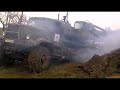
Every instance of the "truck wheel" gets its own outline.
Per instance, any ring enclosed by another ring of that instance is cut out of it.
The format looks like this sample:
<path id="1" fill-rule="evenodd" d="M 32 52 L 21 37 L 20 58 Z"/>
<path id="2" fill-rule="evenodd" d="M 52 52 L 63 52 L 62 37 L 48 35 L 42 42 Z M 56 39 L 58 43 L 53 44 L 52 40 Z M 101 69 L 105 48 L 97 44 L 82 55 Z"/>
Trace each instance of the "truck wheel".
<path id="1" fill-rule="evenodd" d="M 38 73 L 48 68 L 50 64 L 50 61 L 49 52 L 47 48 L 41 46 L 41 47 L 35 49 L 29 53 L 28 58 L 28 64 L 30 65 L 28 65 L 31 70 L 37 73 Z"/>

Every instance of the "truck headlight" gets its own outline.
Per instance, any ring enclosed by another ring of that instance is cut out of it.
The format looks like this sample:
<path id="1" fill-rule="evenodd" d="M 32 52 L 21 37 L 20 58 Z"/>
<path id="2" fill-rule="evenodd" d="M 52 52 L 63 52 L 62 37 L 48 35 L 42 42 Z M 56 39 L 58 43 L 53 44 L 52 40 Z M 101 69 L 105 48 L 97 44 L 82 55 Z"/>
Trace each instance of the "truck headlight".
<path id="1" fill-rule="evenodd" d="M 29 34 L 28 36 L 27 34 L 26 39 L 29 40 L 30 38 Z"/>

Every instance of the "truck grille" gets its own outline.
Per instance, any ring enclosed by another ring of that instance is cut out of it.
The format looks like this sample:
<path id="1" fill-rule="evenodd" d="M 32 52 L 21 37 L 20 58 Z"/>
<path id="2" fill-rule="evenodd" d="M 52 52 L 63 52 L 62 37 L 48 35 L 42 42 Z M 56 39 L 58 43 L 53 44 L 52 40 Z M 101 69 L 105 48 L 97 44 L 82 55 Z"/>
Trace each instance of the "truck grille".
<path id="1" fill-rule="evenodd" d="M 6 32 L 4 38 L 13 39 L 18 39 L 18 33 L 8 32 Z"/>

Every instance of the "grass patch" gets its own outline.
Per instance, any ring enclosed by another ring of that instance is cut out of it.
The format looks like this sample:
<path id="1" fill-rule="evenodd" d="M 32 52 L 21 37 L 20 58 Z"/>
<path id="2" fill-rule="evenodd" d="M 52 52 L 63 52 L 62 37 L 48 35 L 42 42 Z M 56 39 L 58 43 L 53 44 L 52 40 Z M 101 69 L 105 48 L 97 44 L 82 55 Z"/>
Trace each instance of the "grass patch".
<path id="1" fill-rule="evenodd" d="M 50 69 L 37 74 L 29 72 L 28 70 L 23 67 L 17 66 L 5 67 L 0 70 L 0 78 L 76 78 L 75 73 L 75 68 L 73 67 L 76 67 L 76 64 L 62 64 L 64 65 L 59 65 L 51 67 Z"/>
<path id="2" fill-rule="evenodd" d="M 10 67 L 6 67 L 8 68 L 4 67 L 4 68 L 0 70 L 0 78 L 31 78 L 32 74 L 28 73 L 27 71 L 25 72 L 26 71 L 21 72 L 17 69 L 19 69 L 17 66 L 17 68 L 14 66 Z"/>

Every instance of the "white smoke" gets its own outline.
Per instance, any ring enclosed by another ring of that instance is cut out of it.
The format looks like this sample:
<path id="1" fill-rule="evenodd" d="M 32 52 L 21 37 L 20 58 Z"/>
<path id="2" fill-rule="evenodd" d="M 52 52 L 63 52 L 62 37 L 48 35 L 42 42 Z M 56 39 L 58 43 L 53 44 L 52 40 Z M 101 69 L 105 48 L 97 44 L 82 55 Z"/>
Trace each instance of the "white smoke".
<path id="1" fill-rule="evenodd" d="M 120 48 L 120 30 L 116 31 L 112 31 L 109 33 L 107 33 L 107 35 L 99 39 L 100 40 L 103 42 L 102 51 L 100 53 L 101 55 L 107 53 L 108 53 L 119 48 Z"/>
<path id="2" fill-rule="evenodd" d="M 105 53 L 110 53 L 110 52 L 119 48 L 120 48 L 120 30 L 116 30 L 118 31 L 108 31 L 105 36 L 102 37 L 97 39 L 96 41 L 98 41 L 102 43 L 100 47 L 98 47 L 100 48 L 95 50 L 91 49 L 87 49 L 83 51 L 85 52 L 79 52 L 74 58 L 75 61 L 83 63 L 87 62 L 88 60 L 92 58 L 95 54 L 100 55 L 107 54 Z"/>
<path id="3" fill-rule="evenodd" d="M 100 46 L 100 50 L 96 50 L 90 49 L 86 48 L 88 49 L 85 49 L 78 51 L 78 55 L 74 56 L 74 59 L 72 60 L 85 62 L 88 61 L 93 55 L 97 54 L 99 55 L 103 55 L 103 54 L 111 52 L 113 50 L 120 48 L 120 30 L 114 31 L 108 30 L 106 35 L 102 37 L 97 39 L 96 41 L 100 42 L 99 41 L 103 43 L 101 47 Z M 38 23 L 36 20 L 36 26 L 39 26 L 40 24 L 40 28 L 46 28 L 46 30 L 51 30 L 49 31 L 54 30 L 60 31 L 58 27 L 64 28 L 65 29 L 65 27 L 63 27 L 60 23 L 54 24 L 57 22 L 52 22 L 51 20 L 43 18 L 38 18 L 40 19 L 40 23 L 38 19 Z M 64 38 L 65 41 L 63 41 L 68 43 L 69 41 L 69 44 L 67 44 L 67 48 L 68 46 L 72 46 L 72 45 L 74 42 L 71 42 L 71 40 L 66 40 L 68 39 Z M 67 31 L 69 30 L 64 30 L 64 34 L 67 35 L 72 34 L 69 32 Z M 82 44 L 80 43 L 76 43 L 75 41 L 75 44 L 79 46 L 81 46 L 78 44 Z M 84 45 L 82 46 L 80 47 L 82 48 L 84 46 L 86 46 Z M 72 32 L 73 37 L 74 35 L 74 33 Z M 83 34 L 82 34 L 83 36 L 85 35 Z M 85 33 L 87 33 L 86 31 Z M 70 43 L 71 45 L 69 45 Z"/>

